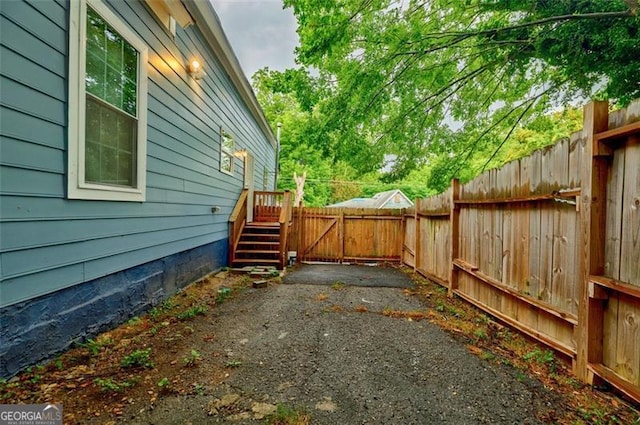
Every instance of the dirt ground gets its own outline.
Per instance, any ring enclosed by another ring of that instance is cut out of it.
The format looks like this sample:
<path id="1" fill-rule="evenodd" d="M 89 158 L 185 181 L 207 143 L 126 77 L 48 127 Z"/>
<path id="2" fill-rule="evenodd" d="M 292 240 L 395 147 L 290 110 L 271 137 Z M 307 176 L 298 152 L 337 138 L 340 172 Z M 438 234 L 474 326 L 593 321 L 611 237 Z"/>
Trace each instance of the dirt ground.
<path id="1" fill-rule="evenodd" d="M 219 423 L 230 424 L 515 424 L 559 423 L 640 424 L 640 415 L 627 400 L 583 386 L 568 374 L 566 364 L 552 353 L 527 341 L 459 300 L 449 299 L 441 288 L 415 275 L 400 273 L 395 269 L 360 269 L 367 277 L 380 271 L 379 281 L 389 274 L 399 279 L 401 288 L 350 285 L 348 280 L 323 269 L 324 282 L 304 283 L 306 278 L 283 282 L 273 278 L 265 288 L 255 289 L 249 277 L 221 276 L 202 280 L 146 315 L 70 350 L 49 364 L 34 368 L 0 386 L 1 403 L 54 401 L 63 403 L 65 423 L 199 424 Z"/>

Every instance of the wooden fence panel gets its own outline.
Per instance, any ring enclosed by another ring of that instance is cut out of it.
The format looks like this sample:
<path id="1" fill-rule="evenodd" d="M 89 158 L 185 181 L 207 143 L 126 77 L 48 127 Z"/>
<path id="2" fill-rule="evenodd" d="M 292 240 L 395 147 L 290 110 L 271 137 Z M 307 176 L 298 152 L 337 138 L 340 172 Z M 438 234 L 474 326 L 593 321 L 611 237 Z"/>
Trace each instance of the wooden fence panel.
<path id="1" fill-rule="evenodd" d="M 416 245 L 416 224 L 415 211 L 413 208 L 405 212 L 404 237 L 402 255 L 402 262 L 410 267 L 415 267 Z"/>
<path id="2" fill-rule="evenodd" d="M 425 199 L 417 200 L 415 207 L 417 220 L 415 225 L 417 234 L 416 238 L 417 244 L 415 252 L 418 257 L 414 266 L 418 272 L 446 286 L 449 279 L 450 262 L 449 258 L 451 229 L 449 223 L 449 219 L 451 211 L 451 188 L 441 194 Z"/>
<path id="3" fill-rule="evenodd" d="M 625 145 L 613 150 L 611 164 L 608 175 L 607 196 L 607 212 L 605 246 L 605 260 L 604 269 L 605 277 L 636 287 L 640 288 L 640 165 L 640 138 L 637 134 L 628 138 Z M 603 343 L 602 364 L 615 373 L 623 380 L 640 388 L 640 298 L 616 292 L 611 292 L 603 308 Z"/>
<path id="4" fill-rule="evenodd" d="M 343 208 L 304 208 L 299 216 L 297 258 L 302 261 L 349 262 L 380 261 L 400 261 L 401 257 L 404 237 L 403 224 L 404 210 L 351 209 Z"/>

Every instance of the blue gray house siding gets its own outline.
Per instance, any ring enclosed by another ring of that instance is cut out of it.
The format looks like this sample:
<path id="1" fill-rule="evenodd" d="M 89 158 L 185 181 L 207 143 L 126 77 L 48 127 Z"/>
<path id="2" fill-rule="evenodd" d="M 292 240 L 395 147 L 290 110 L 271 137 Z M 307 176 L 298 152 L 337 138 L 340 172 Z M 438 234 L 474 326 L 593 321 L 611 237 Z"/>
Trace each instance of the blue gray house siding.
<path id="1" fill-rule="evenodd" d="M 160 26 L 144 2 L 105 1 L 149 46 L 146 202 L 125 202 L 74 200 L 66 199 L 67 158 L 68 46 L 69 2 L 49 1 L 0 1 L 0 321 L 0 376 L 11 376 L 26 365 L 36 363 L 68 347 L 73 342 L 119 323 L 188 283 L 227 264 L 228 217 L 243 187 L 243 162 L 236 158 L 234 176 L 220 172 L 220 126 L 234 136 L 237 149 L 247 148 L 255 157 L 255 188 L 264 187 L 262 169 L 274 170 L 275 150 L 198 27 L 199 23 L 178 31 L 174 39 Z M 184 66 L 194 55 L 203 59 L 206 76 L 197 81 L 174 68 Z M 211 206 L 219 206 L 221 211 L 212 215 Z"/>

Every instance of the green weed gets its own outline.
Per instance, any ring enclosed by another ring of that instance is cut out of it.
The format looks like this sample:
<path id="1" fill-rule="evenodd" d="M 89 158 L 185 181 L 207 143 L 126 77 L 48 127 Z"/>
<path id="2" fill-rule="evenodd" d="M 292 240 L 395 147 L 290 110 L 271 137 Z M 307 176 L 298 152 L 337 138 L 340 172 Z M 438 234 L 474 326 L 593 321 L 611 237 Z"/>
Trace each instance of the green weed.
<path id="1" fill-rule="evenodd" d="M 176 315 L 176 318 L 180 320 L 188 320 L 193 318 L 197 316 L 198 315 L 205 315 L 208 309 L 204 306 L 193 306 Z"/>
<path id="2" fill-rule="evenodd" d="M 241 366 L 242 364 L 242 362 L 237 360 L 230 360 L 225 363 L 226 367 L 232 368 L 236 368 Z"/>
<path id="3" fill-rule="evenodd" d="M 344 288 L 346 284 L 344 282 L 340 281 L 336 281 L 332 283 L 330 287 L 334 290 L 338 291 Z"/>
<path id="4" fill-rule="evenodd" d="M 232 296 L 232 294 L 230 288 L 222 288 L 218 289 L 217 294 L 216 303 L 220 304 L 224 302 L 224 301 Z"/>
<path id="5" fill-rule="evenodd" d="M 303 410 L 296 410 L 282 404 L 278 404 L 277 407 L 276 412 L 266 418 L 266 425 L 309 425 L 311 419 L 310 415 Z"/>
<path id="6" fill-rule="evenodd" d="M 183 358 L 183 364 L 188 367 L 192 367 L 195 366 L 201 357 L 201 355 L 197 350 L 193 349 L 192 348 L 189 354 L 189 355 Z"/>
<path id="7" fill-rule="evenodd" d="M 491 352 L 487 351 L 483 351 L 480 356 L 483 360 L 490 361 L 494 360 L 497 357 Z"/>
<path id="8" fill-rule="evenodd" d="M 108 392 L 117 393 L 122 391 L 127 388 L 131 387 L 135 384 L 136 380 L 130 380 L 119 382 L 110 378 L 102 379 L 104 378 L 95 378 L 93 382 L 97 386 L 104 392 Z"/>
<path id="9" fill-rule="evenodd" d="M 133 317 L 127 321 L 127 325 L 132 326 L 134 326 L 141 323 L 143 321 L 137 316 L 135 316 Z"/>
<path id="10" fill-rule="evenodd" d="M 165 389 L 164 390 L 168 389 L 170 382 L 168 378 L 167 377 L 163 377 L 157 384 L 157 385 L 161 390 Z"/>
<path id="11" fill-rule="evenodd" d="M 87 349 L 92 356 L 97 356 L 103 348 L 113 344 L 113 340 L 109 338 L 102 340 L 95 340 L 90 338 L 84 343 L 79 343 L 78 345 L 83 348 Z"/>
<path id="12" fill-rule="evenodd" d="M 137 350 L 126 356 L 122 359 L 121 364 L 122 368 L 133 368 L 137 367 L 150 368 L 154 368 L 154 363 L 150 360 L 151 352 L 151 348 L 147 348 L 149 349 L 144 349 Z"/>
<path id="13" fill-rule="evenodd" d="M 488 336 L 485 330 L 483 329 L 476 329 L 474 332 L 474 336 L 479 340 L 481 340 L 486 341 L 488 338 Z"/>

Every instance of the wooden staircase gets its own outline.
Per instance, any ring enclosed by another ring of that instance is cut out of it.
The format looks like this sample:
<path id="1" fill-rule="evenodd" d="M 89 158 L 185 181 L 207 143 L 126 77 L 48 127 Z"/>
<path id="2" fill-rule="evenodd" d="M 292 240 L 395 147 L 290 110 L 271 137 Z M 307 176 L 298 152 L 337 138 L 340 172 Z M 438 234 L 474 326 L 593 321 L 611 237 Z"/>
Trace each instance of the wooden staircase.
<path id="1" fill-rule="evenodd" d="M 231 266 L 235 268 L 249 265 L 278 267 L 280 264 L 280 223 L 253 222 L 245 225 L 240 237 Z"/>
<path id="2" fill-rule="evenodd" d="M 282 270 L 286 264 L 288 251 L 287 243 L 291 224 L 292 206 L 290 191 L 276 192 L 257 191 L 253 193 L 252 203 L 248 202 L 249 192 L 244 189 L 229 219 L 229 265 L 234 268 L 242 268 L 248 266 L 271 266 Z M 249 221 L 248 208 L 252 204 L 253 221 Z"/>

